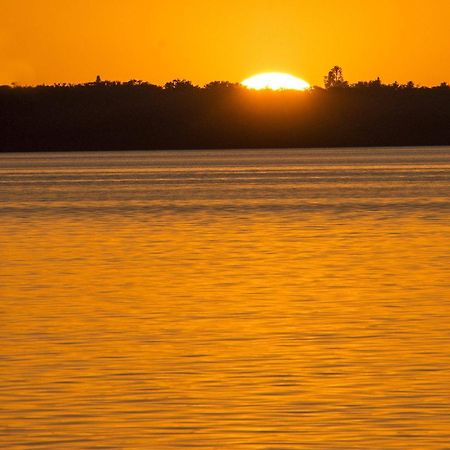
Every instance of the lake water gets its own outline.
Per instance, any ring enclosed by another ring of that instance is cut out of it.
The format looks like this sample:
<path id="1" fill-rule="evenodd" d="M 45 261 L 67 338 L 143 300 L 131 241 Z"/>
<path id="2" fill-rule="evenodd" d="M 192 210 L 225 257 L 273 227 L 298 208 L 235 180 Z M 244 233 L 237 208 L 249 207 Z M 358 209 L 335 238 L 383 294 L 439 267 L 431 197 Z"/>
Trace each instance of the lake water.
<path id="1" fill-rule="evenodd" d="M 24 154 L 0 154 L 0 449 L 204 449 L 208 450 L 383 449 L 450 449 L 450 152 L 450 148 L 348 149 Z"/>

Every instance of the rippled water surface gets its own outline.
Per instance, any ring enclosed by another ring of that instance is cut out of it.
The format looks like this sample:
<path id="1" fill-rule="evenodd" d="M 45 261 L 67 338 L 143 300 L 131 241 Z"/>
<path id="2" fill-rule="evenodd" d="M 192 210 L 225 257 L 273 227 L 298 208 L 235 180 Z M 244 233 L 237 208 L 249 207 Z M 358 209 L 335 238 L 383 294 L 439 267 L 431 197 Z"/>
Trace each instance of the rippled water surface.
<path id="1" fill-rule="evenodd" d="M 353 149 L 104 153 L 0 154 L 0 449 L 217 449 L 236 450 L 355 449 L 450 449 L 450 148 L 419 148 L 411 149 Z"/>

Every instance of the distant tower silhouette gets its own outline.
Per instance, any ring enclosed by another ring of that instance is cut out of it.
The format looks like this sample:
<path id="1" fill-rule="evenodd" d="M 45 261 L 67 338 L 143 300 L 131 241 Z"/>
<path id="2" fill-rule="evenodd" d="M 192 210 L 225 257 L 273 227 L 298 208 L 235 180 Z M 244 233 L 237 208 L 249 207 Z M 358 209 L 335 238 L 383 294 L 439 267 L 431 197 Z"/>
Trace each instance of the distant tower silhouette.
<path id="1" fill-rule="evenodd" d="M 101 84 L 102 82 L 100 75 L 97 75 L 95 83 L 97 84 Z"/>

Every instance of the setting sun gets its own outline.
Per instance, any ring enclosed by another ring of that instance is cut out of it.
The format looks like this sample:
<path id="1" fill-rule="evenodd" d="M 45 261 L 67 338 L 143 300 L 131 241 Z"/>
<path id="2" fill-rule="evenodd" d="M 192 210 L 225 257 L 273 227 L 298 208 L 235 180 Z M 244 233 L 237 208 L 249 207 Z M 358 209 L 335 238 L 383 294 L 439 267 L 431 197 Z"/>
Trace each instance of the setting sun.
<path id="1" fill-rule="evenodd" d="M 273 72 L 271 73 L 265 73 L 256 75 L 245 80 L 241 83 L 247 88 L 259 90 L 265 89 L 278 90 L 295 90 L 302 91 L 310 88 L 310 84 L 304 80 L 286 73 Z"/>

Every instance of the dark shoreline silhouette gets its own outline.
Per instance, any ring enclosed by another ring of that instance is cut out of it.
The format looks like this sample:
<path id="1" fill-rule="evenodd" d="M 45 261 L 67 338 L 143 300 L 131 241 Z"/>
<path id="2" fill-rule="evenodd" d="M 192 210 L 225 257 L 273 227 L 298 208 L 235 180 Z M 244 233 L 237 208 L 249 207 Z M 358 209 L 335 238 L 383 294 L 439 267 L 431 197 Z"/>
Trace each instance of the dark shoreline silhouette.
<path id="1" fill-rule="evenodd" d="M 96 82 L 77 85 L 60 84 L 49 86 L 22 87 L 0 86 L 0 151 L 130 150 L 177 149 L 325 147 L 450 145 L 450 88 L 446 83 L 433 87 L 416 87 L 413 83 L 384 85 L 379 79 L 350 85 L 344 81 L 337 67 L 331 70 L 325 81 L 326 89 L 315 87 L 305 92 L 285 91 L 253 91 L 230 82 L 214 82 L 200 88 L 185 80 L 176 80 L 161 87 L 140 81 L 118 82 L 101 81 L 98 77 Z"/>

